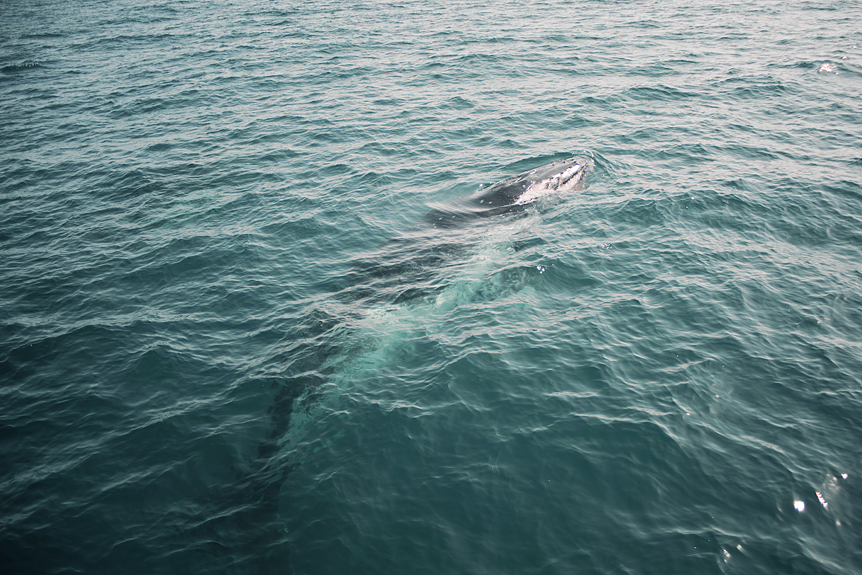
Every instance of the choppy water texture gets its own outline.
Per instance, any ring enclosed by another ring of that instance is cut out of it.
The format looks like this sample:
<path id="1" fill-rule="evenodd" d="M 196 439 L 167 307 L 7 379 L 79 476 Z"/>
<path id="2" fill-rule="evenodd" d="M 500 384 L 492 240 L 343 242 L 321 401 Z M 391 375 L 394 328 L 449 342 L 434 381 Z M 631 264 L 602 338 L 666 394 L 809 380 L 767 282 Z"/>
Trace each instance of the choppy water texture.
<path id="1" fill-rule="evenodd" d="M 11 2 L 0 4 L 0 562 L 4 573 L 589 574 L 859 574 L 862 568 L 862 8 L 858 2 L 316 2 Z M 584 191 L 536 203 L 525 211 L 439 230 L 422 217 L 507 176 L 578 153 L 596 162 Z"/>

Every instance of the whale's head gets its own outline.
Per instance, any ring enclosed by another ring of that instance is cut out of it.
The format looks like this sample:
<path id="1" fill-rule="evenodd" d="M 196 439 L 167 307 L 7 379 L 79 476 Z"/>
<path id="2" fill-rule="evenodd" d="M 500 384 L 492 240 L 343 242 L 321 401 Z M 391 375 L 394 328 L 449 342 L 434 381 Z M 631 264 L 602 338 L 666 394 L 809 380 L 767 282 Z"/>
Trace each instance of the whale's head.
<path id="1" fill-rule="evenodd" d="M 525 205 L 550 194 L 571 192 L 578 188 L 584 180 L 587 169 L 585 159 L 570 158 L 569 159 L 555 162 L 528 172 L 525 179 L 526 189 L 514 200 L 513 205 Z"/>
<path id="2" fill-rule="evenodd" d="M 435 227 L 452 227 L 473 218 L 483 218 L 521 209 L 543 198 L 579 190 L 585 185 L 587 172 L 593 167 L 593 161 L 586 157 L 574 157 L 563 160 L 559 160 L 505 179 L 487 187 L 481 188 L 472 195 L 452 205 L 435 207 L 424 218 Z"/>
<path id="3" fill-rule="evenodd" d="M 583 186 L 587 172 L 592 165 L 592 160 L 584 157 L 573 157 L 563 160 L 559 160 L 503 180 L 487 188 L 479 190 L 475 196 L 471 198 L 471 204 L 480 209 L 499 210 L 503 208 L 527 205 L 547 196 L 575 191 Z"/>

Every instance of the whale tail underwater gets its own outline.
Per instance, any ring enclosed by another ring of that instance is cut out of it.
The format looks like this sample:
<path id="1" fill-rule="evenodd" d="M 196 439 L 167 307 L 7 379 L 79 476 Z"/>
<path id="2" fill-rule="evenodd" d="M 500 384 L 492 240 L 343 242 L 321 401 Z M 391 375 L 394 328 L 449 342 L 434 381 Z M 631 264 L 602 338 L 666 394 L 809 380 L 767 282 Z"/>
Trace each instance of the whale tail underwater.
<path id="1" fill-rule="evenodd" d="M 285 374 L 271 382 L 272 403 L 269 408 L 270 434 L 258 447 L 257 459 L 249 463 L 238 480 L 220 492 L 232 509 L 214 521 L 204 521 L 212 529 L 227 520 L 233 532 L 236 525 L 247 525 L 248 540 L 214 544 L 223 537 L 211 538 L 207 549 L 217 551 L 222 546 L 244 556 L 255 555 L 263 573 L 272 565 L 274 573 L 289 554 L 286 535 L 270 528 L 278 523 L 281 487 L 297 464 L 289 452 L 301 439 L 311 411 L 337 382 L 349 381 L 351 371 L 374 362 L 386 364 L 405 331 L 422 330 L 428 314 L 442 314 L 469 298 L 492 302 L 517 291 L 537 278 L 536 265 L 526 266 L 523 261 L 501 265 L 499 253 L 518 253 L 518 238 L 511 237 L 526 230 L 526 243 L 530 243 L 529 219 L 520 228 L 512 218 L 527 214 L 530 206 L 583 189 L 594 161 L 587 157 L 569 157 L 511 176 L 454 202 L 433 205 L 417 225 L 376 248 L 353 259 L 341 285 L 309 306 L 296 326 L 286 335 L 284 352 L 279 356 L 283 364 L 274 370 Z M 492 257 L 474 255 L 483 247 L 491 246 Z M 268 541 L 261 552 L 262 538 Z M 494 217 L 502 218 L 500 227 Z"/>

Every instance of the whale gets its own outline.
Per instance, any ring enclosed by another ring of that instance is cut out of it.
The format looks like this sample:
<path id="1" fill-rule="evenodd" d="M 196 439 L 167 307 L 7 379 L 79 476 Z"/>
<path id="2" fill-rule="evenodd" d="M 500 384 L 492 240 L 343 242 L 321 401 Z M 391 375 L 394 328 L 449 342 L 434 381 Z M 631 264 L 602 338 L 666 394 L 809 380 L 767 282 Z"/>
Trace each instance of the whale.
<path id="1" fill-rule="evenodd" d="M 332 389 L 350 381 L 354 372 L 396 357 L 400 340 L 416 336 L 412 329 L 421 329 L 427 316 L 444 313 L 467 301 L 493 302 L 535 280 L 542 271 L 525 263 L 501 265 L 499 257 L 507 259 L 525 247 L 518 233 L 531 225 L 529 220 L 517 221 L 518 216 L 540 211 L 551 202 L 582 190 L 594 161 L 587 157 L 569 157 L 516 174 L 450 202 L 428 205 L 429 211 L 410 227 L 373 248 L 354 255 L 344 262 L 345 268 L 329 286 L 324 297 L 313 300 L 285 333 L 281 351 L 254 381 L 271 399 L 265 416 L 269 419 L 269 430 L 257 445 L 257 455 L 238 470 L 237 480 L 208 492 L 208 498 L 223 501 L 223 512 L 200 523 L 202 551 L 227 559 L 247 553 L 279 568 L 289 551 L 283 532 L 269 529 L 279 523 L 281 487 L 302 463 L 294 460 L 291 450 L 315 424 L 315 408 L 332 399 Z M 242 540 L 223 538 L 222 533 L 244 533 Z"/>
<path id="2" fill-rule="evenodd" d="M 593 161 L 587 157 L 571 157 L 541 166 L 504 179 L 490 186 L 478 189 L 475 193 L 447 206 L 434 208 L 425 215 L 422 221 L 436 228 L 447 228 L 457 226 L 476 218 L 485 218 L 523 210 L 528 206 L 549 197 L 570 193 L 582 189 L 585 185 L 587 173 L 593 167 Z"/>

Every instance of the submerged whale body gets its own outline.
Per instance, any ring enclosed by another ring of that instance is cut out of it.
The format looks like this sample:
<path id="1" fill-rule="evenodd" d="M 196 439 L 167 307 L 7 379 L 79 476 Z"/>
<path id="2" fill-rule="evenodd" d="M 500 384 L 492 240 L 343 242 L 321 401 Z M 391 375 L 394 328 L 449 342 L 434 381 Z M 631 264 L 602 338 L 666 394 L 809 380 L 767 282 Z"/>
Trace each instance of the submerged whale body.
<path id="1" fill-rule="evenodd" d="M 517 289 L 536 274 L 534 266 L 516 262 L 476 271 L 470 256 L 472 249 L 487 239 L 488 228 L 497 228 L 492 216 L 516 213 L 546 197 L 581 190 L 593 163 L 589 158 L 572 158 L 554 162 L 505 179 L 453 203 L 431 210 L 418 225 L 351 259 L 349 272 L 339 274 L 339 283 L 330 286 L 328 295 L 305 309 L 280 344 L 285 349 L 249 383 L 273 393 L 267 414 L 271 429 L 258 445 L 257 457 L 248 463 L 233 482 L 202 493 L 202 497 L 221 502 L 219 512 L 196 523 L 200 545 L 194 552 L 216 555 L 228 564 L 249 556 L 257 557 L 263 571 L 284 570 L 289 548 L 280 514 L 281 489 L 291 472 L 301 465 L 285 446 L 294 440 L 289 437 L 296 413 L 307 414 L 323 395 L 327 383 L 350 377 L 351 369 L 366 369 L 363 362 L 373 360 L 378 349 L 385 349 L 386 341 L 375 348 L 370 337 L 353 337 L 369 318 L 383 318 L 382 329 L 370 333 L 375 338 L 392 330 L 387 321 L 397 326 L 400 318 L 410 313 L 408 304 L 426 305 L 411 325 L 422 325 L 420 317 L 431 309 L 444 310 L 454 296 L 459 302 L 472 298 L 491 299 Z M 385 315 L 398 305 L 404 314 Z M 504 225 L 500 234 L 506 238 L 511 231 Z M 490 226 L 473 225 L 481 219 Z M 516 243 L 509 245 L 514 252 L 519 249 Z M 473 273 L 459 273 L 470 268 Z"/>
<path id="2" fill-rule="evenodd" d="M 205 493 L 208 499 L 223 501 L 220 513 L 199 523 L 202 550 L 233 562 L 235 557 L 255 556 L 271 570 L 284 569 L 284 558 L 290 554 L 282 529 L 272 529 L 283 521 L 279 515 L 282 484 L 301 463 L 293 460 L 289 445 L 292 426 L 301 426 L 293 415 L 307 414 L 324 395 L 327 384 L 350 378 L 353 369 L 364 369 L 388 346 L 403 336 L 400 326 L 406 316 L 406 329 L 423 324 L 421 317 L 460 302 L 478 299 L 489 301 L 520 288 L 536 276 L 535 267 L 507 257 L 508 262 L 470 256 L 477 246 L 494 246 L 498 238 L 514 239 L 504 251 L 520 249 L 510 226 L 496 227 L 494 217 L 519 212 L 545 198 L 580 190 L 593 163 L 589 158 L 571 158 L 554 162 L 505 179 L 454 202 L 432 208 L 418 224 L 374 248 L 354 256 L 329 293 L 306 308 L 284 337 L 284 351 L 275 356 L 276 365 L 266 365 L 257 383 L 274 395 L 267 413 L 271 429 L 258 445 L 257 455 L 233 482 Z M 363 335 L 362 330 L 369 324 L 380 326 Z M 475 266 L 478 261 L 491 263 L 489 267 Z M 410 322 L 411 307 L 418 315 Z M 500 236 L 488 232 L 499 228 Z M 389 342 L 379 340 L 389 335 Z"/>
<path id="3" fill-rule="evenodd" d="M 587 172 L 593 163 L 590 159 L 583 157 L 573 157 L 563 160 L 559 160 L 505 179 L 485 188 L 480 189 L 457 204 L 443 208 L 434 208 L 425 216 L 424 221 L 435 227 L 452 227 L 470 219 L 488 217 L 520 210 L 542 198 L 557 194 L 572 192 L 583 187 Z"/>

